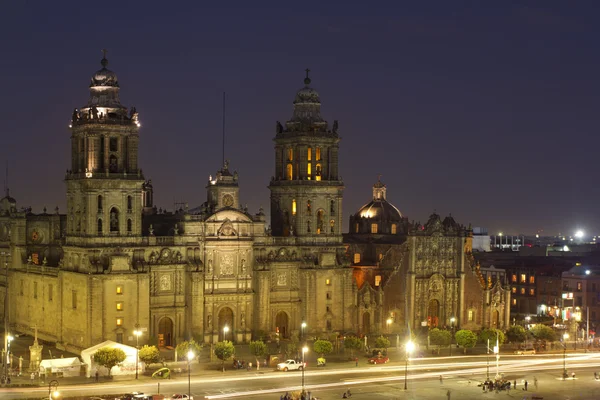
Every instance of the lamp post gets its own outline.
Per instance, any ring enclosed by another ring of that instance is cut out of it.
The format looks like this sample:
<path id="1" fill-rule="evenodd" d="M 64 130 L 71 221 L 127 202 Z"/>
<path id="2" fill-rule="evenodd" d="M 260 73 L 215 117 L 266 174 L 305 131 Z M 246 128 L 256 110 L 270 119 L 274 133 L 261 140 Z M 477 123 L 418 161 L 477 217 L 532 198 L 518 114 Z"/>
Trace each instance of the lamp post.
<path id="1" fill-rule="evenodd" d="M 498 379 L 500 378 L 499 369 L 499 361 L 500 357 L 499 350 L 499 337 L 497 332 L 497 340 L 496 344 L 493 349 L 494 353 L 496 356 L 496 379 Z"/>
<path id="2" fill-rule="evenodd" d="M 137 381 L 138 377 L 139 355 L 139 337 L 142 333 L 140 329 L 139 331 L 139 327 L 136 323 L 136 330 L 133 332 L 136 338 L 136 376 L 135 378 Z"/>
<path id="3" fill-rule="evenodd" d="M 391 333 L 390 330 L 390 326 L 392 322 L 392 320 L 393 319 L 389 318 L 386 320 L 386 324 L 387 332 L 390 333 Z"/>
<path id="4" fill-rule="evenodd" d="M 452 356 L 452 348 L 454 332 L 454 324 L 456 320 L 455 317 L 451 317 L 450 319 L 451 325 L 451 334 L 450 351 L 450 356 Z"/>
<path id="5" fill-rule="evenodd" d="M 308 351 L 308 347 L 306 346 L 305 345 L 302 349 L 302 364 L 303 362 L 302 369 L 302 395 L 301 395 L 303 400 L 304 399 L 305 393 L 305 380 L 304 376 L 305 364 L 305 353 L 309 352 Z"/>
<path id="6" fill-rule="evenodd" d="M 192 359 L 194 359 L 195 355 L 193 351 L 191 350 L 189 350 L 187 354 L 188 368 L 188 399 L 191 399 L 191 371 L 190 364 Z"/>
<path id="7" fill-rule="evenodd" d="M 487 353 L 486 357 L 487 365 L 487 372 L 486 370 L 487 381 L 489 381 L 489 360 L 490 346 L 489 337 L 487 340 Z"/>
<path id="8" fill-rule="evenodd" d="M 569 335 L 568 333 L 564 333 L 563 338 L 563 380 L 565 380 L 568 376 L 566 366 L 566 350 L 567 346 L 566 341 L 569 337 Z"/>
<path id="9" fill-rule="evenodd" d="M 404 390 L 407 390 L 407 383 L 408 365 L 410 353 L 414 350 L 415 346 L 413 342 L 409 340 L 406 344 L 405 347 L 406 352 L 405 367 L 405 375 L 404 386 Z"/>
<path id="10" fill-rule="evenodd" d="M 49 388 L 48 399 L 51 400 L 56 399 L 58 398 L 60 394 L 58 390 L 58 386 L 59 384 L 57 380 L 51 380 L 49 383 Z M 53 389 L 54 387 L 54 391 Z"/>
<path id="11" fill-rule="evenodd" d="M 223 329 L 224 336 L 223 337 L 223 341 L 227 340 L 226 339 L 227 332 L 229 331 L 229 327 L 228 326 L 224 326 Z"/>

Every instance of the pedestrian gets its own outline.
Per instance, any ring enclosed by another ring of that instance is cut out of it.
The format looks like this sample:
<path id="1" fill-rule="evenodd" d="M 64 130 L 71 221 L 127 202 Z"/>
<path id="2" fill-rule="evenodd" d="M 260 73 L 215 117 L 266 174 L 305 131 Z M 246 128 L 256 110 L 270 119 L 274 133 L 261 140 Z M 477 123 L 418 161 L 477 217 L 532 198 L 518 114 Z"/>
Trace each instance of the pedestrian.
<path id="1" fill-rule="evenodd" d="M 517 389 L 517 380 L 515 379 L 513 383 L 514 389 Z"/>
<path id="2" fill-rule="evenodd" d="M 439 377 L 440 384 L 443 384 L 443 377 L 441 374 Z"/>
<path id="3" fill-rule="evenodd" d="M 536 377 L 534 377 L 534 384 L 536 391 L 538 388 L 538 381 Z"/>
<path id="4" fill-rule="evenodd" d="M 355 366 L 358 367 L 358 359 L 356 356 L 355 361 Z"/>
<path id="5" fill-rule="evenodd" d="M 529 381 L 525 380 L 524 385 L 524 390 L 527 391 L 528 389 L 528 382 Z"/>
<path id="6" fill-rule="evenodd" d="M 447 399 L 450 400 L 451 398 L 451 393 L 449 389 L 447 392 Z"/>
<path id="7" fill-rule="evenodd" d="M 575 374 L 573 371 L 572 375 L 572 379 L 575 379 Z"/>
<path id="8" fill-rule="evenodd" d="M 95 372 L 95 381 L 98 382 L 99 382 L 99 373 L 97 369 Z"/>
<path id="9" fill-rule="evenodd" d="M 35 378 L 35 374 L 33 371 L 30 376 L 31 382 L 32 384 Z"/>

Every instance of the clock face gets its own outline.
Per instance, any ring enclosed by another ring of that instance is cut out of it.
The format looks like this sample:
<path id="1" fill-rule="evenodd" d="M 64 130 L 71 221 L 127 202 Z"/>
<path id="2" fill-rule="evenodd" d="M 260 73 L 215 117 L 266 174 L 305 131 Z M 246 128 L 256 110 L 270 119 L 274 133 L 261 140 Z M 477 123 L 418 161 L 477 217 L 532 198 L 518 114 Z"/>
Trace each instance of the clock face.
<path id="1" fill-rule="evenodd" d="M 223 205 L 229 207 L 233 205 L 234 201 L 233 196 L 229 195 L 231 194 L 225 194 L 222 199 Z"/>

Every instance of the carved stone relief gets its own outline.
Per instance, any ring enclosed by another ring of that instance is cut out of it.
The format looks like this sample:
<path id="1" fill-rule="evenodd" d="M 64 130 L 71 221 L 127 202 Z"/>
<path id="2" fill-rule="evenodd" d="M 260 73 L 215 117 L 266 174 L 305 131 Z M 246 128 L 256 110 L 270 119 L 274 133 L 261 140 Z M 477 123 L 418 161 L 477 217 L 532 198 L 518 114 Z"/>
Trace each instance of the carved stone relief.
<path id="1" fill-rule="evenodd" d="M 220 274 L 223 275 L 233 275 L 234 273 L 233 269 L 234 265 L 234 254 L 229 253 L 225 253 L 221 255 L 220 270 Z"/>

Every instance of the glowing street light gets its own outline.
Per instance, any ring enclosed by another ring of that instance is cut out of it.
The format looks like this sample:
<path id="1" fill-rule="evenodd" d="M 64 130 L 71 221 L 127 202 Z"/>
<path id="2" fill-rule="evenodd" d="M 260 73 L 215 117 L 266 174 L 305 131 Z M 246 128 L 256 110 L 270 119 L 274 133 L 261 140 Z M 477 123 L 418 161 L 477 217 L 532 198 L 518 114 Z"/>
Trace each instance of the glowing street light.
<path id="1" fill-rule="evenodd" d="M 450 319 L 451 325 L 451 333 L 450 350 L 450 356 L 452 356 L 452 348 L 454 333 L 454 326 L 456 319 L 455 317 L 451 317 Z"/>
<path id="2" fill-rule="evenodd" d="M 143 335 L 142 334 L 142 331 L 138 329 L 137 329 L 133 332 L 136 337 L 136 381 L 138 378 L 138 374 L 139 356 L 139 336 Z"/>
<path id="3" fill-rule="evenodd" d="M 405 369 L 405 371 L 404 390 L 407 390 L 407 383 L 408 363 L 410 354 L 414 351 L 415 347 L 414 343 L 410 340 L 406 343 L 405 348 L 406 352 Z"/>
<path id="4" fill-rule="evenodd" d="M 223 339 L 225 342 L 227 334 L 229 332 L 229 328 L 227 325 L 223 327 L 223 332 L 224 334 Z"/>
<path id="5" fill-rule="evenodd" d="M 305 363 L 305 352 L 306 354 L 309 350 L 307 346 L 304 346 L 302 349 L 302 364 L 303 364 L 301 369 L 302 373 L 302 398 L 304 398 L 305 394 L 305 383 L 304 372 L 306 364 Z"/>
<path id="6" fill-rule="evenodd" d="M 579 230 L 575 232 L 575 237 L 578 239 L 582 239 L 584 236 L 584 232 L 581 230 Z"/>
<path id="7" fill-rule="evenodd" d="M 191 370 L 190 365 L 191 361 L 195 358 L 195 355 L 193 351 L 191 350 L 189 350 L 187 354 L 188 368 L 188 399 L 191 399 Z"/>
<path id="8" fill-rule="evenodd" d="M 58 386 L 59 384 L 57 380 L 52 380 L 49 382 L 48 395 L 48 399 L 50 400 L 57 399 L 60 395 L 59 391 L 58 390 Z"/>
<path id="9" fill-rule="evenodd" d="M 391 318 L 389 318 L 386 320 L 386 324 L 388 332 L 388 334 L 390 330 L 390 326 L 392 323 L 393 322 Z"/>
<path id="10" fill-rule="evenodd" d="M 301 324 L 301 337 L 302 335 L 301 339 L 304 339 L 304 333 L 306 326 L 307 328 L 307 323 L 303 321 Z"/>

